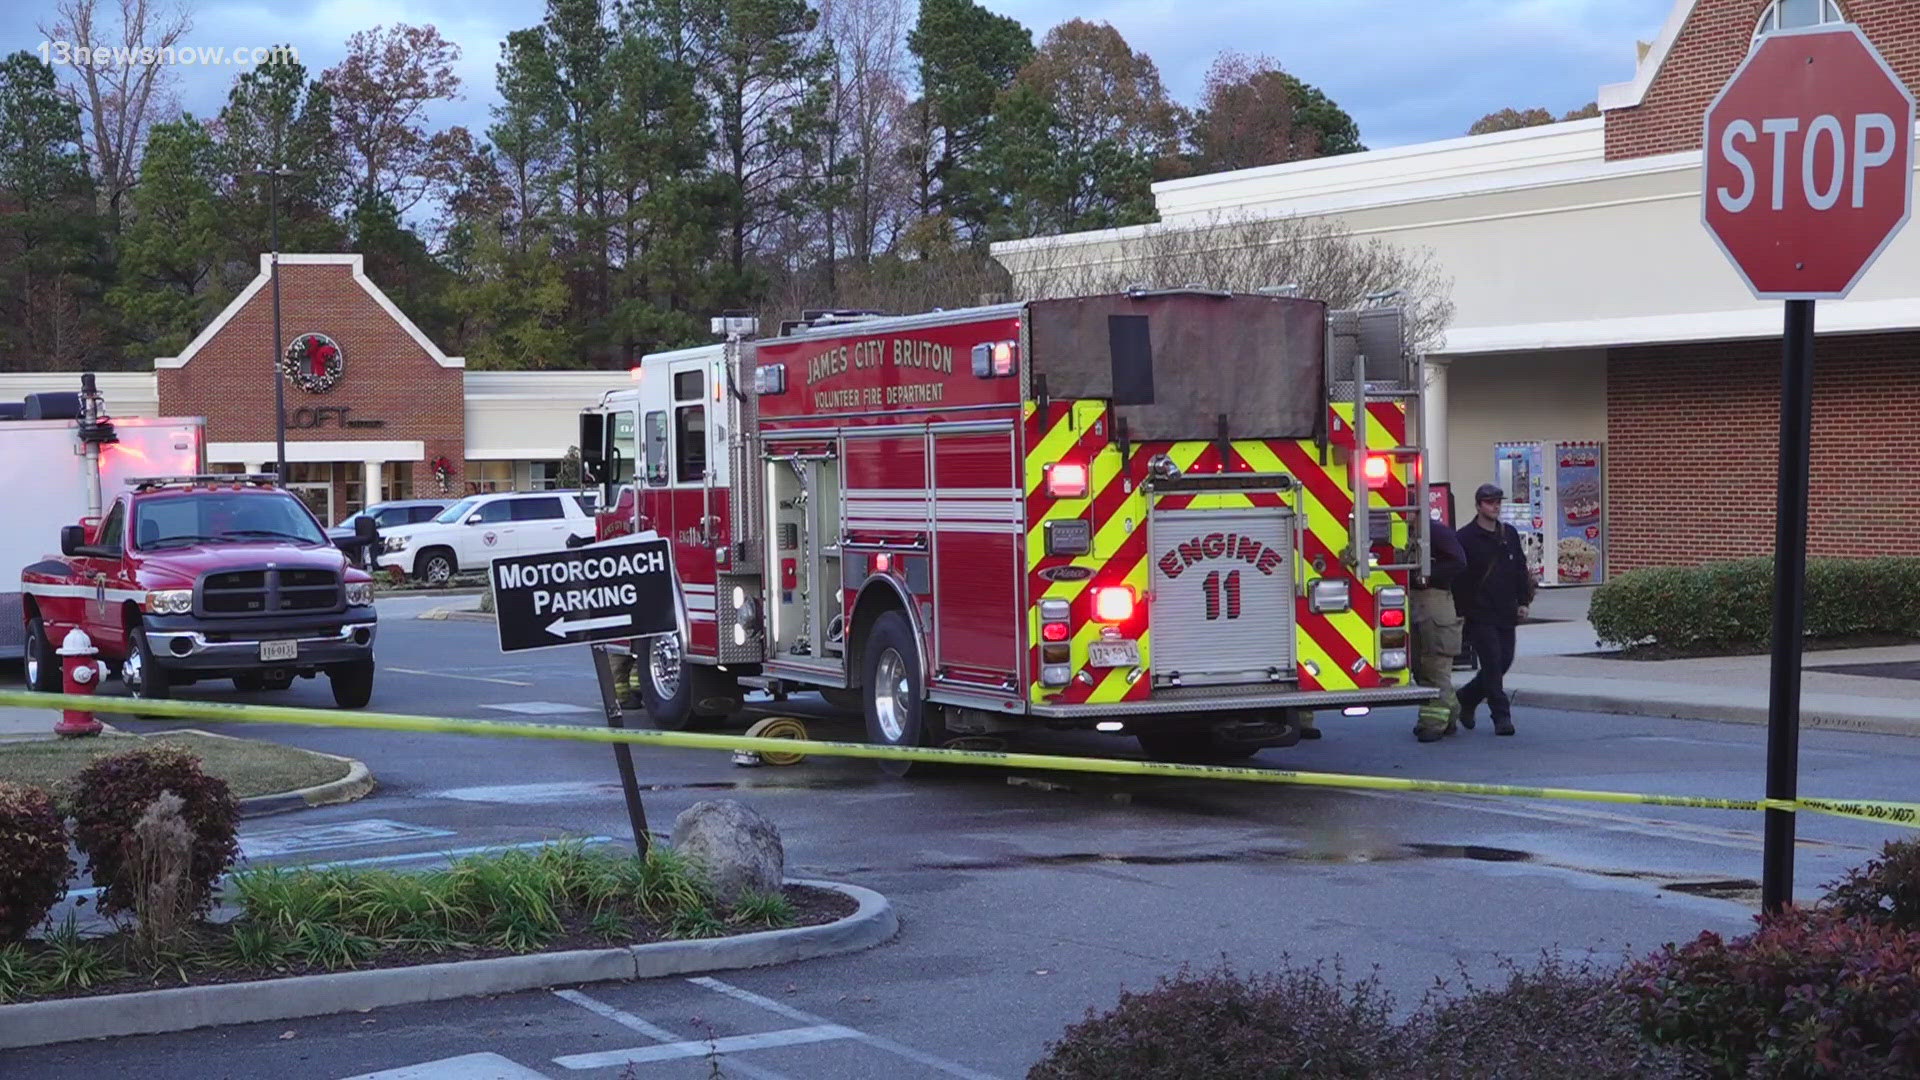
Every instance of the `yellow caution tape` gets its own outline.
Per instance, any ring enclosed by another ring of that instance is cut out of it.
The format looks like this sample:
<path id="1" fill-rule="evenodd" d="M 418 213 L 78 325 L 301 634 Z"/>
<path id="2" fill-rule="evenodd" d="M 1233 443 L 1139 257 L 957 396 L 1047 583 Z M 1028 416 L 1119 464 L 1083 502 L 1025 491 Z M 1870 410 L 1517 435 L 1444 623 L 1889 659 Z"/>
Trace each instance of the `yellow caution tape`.
<path id="1" fill-rule="evenodd" d="M 526 738 L 761 753 L 786 756 L 797 754 L 1104 774 L 1199 778 L 1361 790 L 1459 794 L 1738 811 L 1803 810 L 1847 818 L 1920 828 L 1920 804 L 1872 800 L 1791 799 L 1736 799 L 1478 783 L 1270 769 L 927 747 L 890 747 L 863 743 L 451 718 L 234 703 L 113 698 L 0 690 L 0 706 L 57 709 L 71 708 L 240 723 L 260 723 L 490 737 Z"/>

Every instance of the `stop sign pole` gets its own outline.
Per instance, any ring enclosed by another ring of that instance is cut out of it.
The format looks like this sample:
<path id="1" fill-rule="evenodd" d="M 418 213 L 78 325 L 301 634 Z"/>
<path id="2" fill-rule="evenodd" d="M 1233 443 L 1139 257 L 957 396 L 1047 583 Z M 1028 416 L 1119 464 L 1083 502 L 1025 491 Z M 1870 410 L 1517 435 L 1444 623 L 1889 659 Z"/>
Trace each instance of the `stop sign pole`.
<path id="1" fill-rule="evenodd" d="M 1766 792 L 1768 799 L 1796 799 L 1816 300 L 1844 298 L 1906 222 L 1912 205 L 1915 99 L 1856 25 L 1846 23 L 1774 32 L 1761 40 L 1705 112 L 1703 145 L 1703 223 L 1759 299 L 1785 300 Z M 1764 910 L 1778 913 L 1792 902 L 1795 818 L 1790 810 L 1766 810 L 1762 897 Z"/>

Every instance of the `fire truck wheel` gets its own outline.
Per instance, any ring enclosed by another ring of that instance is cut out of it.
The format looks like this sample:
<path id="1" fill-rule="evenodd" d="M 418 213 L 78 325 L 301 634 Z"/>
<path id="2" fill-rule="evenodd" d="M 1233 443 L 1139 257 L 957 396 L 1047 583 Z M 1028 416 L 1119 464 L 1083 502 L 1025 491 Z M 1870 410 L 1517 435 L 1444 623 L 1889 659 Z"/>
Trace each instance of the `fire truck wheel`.
<path id="1" fill-rule="evenodd" d="M 171 696 L 171 681 L 166 670 L 153 662 L 153 656 L 144 630 L 136 628 L 131 632 L 129 654 L 122 667 L 121 677 L 124 686 L 132 697 L 150 700 L 165 700 Z"/>
<path id="2" fill-rule="evenodd" d="M 864 708 L 865 700 L 864 691 L 857 689 L 822 688 L 820 692 L 826 703 L 836 709 L 848 712 L 861 712 Z"/>
<path id="3" fill-rule="evenodd" d="M 656 729 L 678 731 L 695 727 L 699 716 L 695 708 L 695 683 L 699 669 L 686 662 L 677 638 L 669 635 L 655 638 L 640 661 L 642 665 L 638 680 L 642 705 Z"/>
<path id="4" fill-rule="evenodd" d="M 1253 757 L 1262 748 L 1255 746 L 1217 744 L 1206 729 L 1196 731 L 1180 730 L 1138 731 L 1135 736 L 1142 750 L 1150 759 L 1170 763 L 1202 764 L 1224 760 L 1243 760 Z"/>
<path id="5" fill-rule="evenodd" d="M 40 618 L 34 617 L 28 621 L 25 648 L 25 672 L 29 690 L 47 693 L 60 693 L 62 688 L 62 666 L 59 658 L 46 636 L 44 624 Z"/>
<path id="6" fill-rule="evenodd" d="M 906 615 L 892 610 L 880 616 L 873 625 L 863 651 L 863 706 L 869 743 L 897 747 L 939 746 L 944 742 L 945 728 L 937 707 L 925 701 L 920 652 Z M 931 771 L 929 763 L 883 760 L 876 763 L 888 775 L 902 777 Z"/>
<path id="7" fill-rule="evenodd" d="M 343 709 L 357 709 L 365 707 L 369 703 L 374 682 L 375 666 L 373 660 L 363 660 L 336 666 L 328 670 L 329 679 L 336 706 Z"/>

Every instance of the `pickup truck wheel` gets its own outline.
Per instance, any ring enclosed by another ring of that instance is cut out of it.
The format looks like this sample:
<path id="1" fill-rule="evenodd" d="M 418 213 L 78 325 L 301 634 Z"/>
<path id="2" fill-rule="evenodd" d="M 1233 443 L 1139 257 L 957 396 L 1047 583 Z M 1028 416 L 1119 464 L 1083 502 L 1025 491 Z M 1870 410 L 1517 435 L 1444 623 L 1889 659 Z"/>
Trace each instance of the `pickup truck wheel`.
<path id="1" fill-rule="evenodd" d="M 357 709 L 365 707 L 369 703 L 374 682 L 375 664 L 371 659 L 335 666 L 328 671 L 332 691 L 337 707 L 345 709 Z"/>
<path id="2" fill-rule="evenodd" d="M 47 693 L 59 693 L 62 688 L 62 667 L 60 659 L 47 639 L 43 621 L 36 617 L 28 620 L 25 647 L 25 672 L 29 690 Z"/>
<path id="3" fill-rule="evenodd" d="M 435 585 L 445 585 L 457 570 L 457 563 L 453 552 L 446 548 L 432 548 L 420 553 L 416 560 L 415 575 L 419 580 Z"/>
<path id="4" fill-rule="evenodd" d="M 165 700 L 171 696 L 171 681 L 167 670 L 153 662 L 153 656 L 144 629 L 131 630 L 129 654 L 122 667 L 121 679 L 129 694 L 135 698 L 150 700 Z"/>
<path id="5" fill-rule="evenodd" d="M 907 617 L 899 611 L 887 611 L 876 620 L 863 649 L 863 703 L 868 743 L 896 747 L 929 747 L 942 745 L 948 736 L 939 706 L 926 702 L 919 647 Z M 926 774 L 932 768 L 925 762 L 882 760 L 875 762 L 885 774 L 897 777 Z"/>

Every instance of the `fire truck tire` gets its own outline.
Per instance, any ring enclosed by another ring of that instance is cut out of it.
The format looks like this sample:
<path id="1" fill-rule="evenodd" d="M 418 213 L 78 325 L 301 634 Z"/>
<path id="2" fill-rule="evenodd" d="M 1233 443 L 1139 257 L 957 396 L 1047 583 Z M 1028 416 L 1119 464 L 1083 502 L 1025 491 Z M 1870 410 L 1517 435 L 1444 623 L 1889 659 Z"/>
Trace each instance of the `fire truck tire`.
<path id="1" fill-rule="evenodd" d="M 1253 757 L 1262 748 L 1255 746 L 1230 746 L 1217 744 L 1208 731 L 1163 730 L 1135 732 L 1135 737 L 1144 753 L 1153 760 L 1171 763 L 1202 764 L 1224 760 L 1243 760 Z"/>
<path id="2" fill-rule="evenodd" d="M 37 616 L 27 622 L 24 664 L 29 690 L 37 692 L 58 693 L 62 691 L 62 663 L 47 638 L 43 621 Z"/>
<path id="3" fill-rule="evenodd" d="M 836 709 L 848 712 L 859 712 L 864 709 L 865 699 L 864 691 L 857 689 L 824 688 L 819 691 L 826 703 Z"/>
<path id="4" fill-rule="evenodd" d="M 357 709 L 365 707 L 370 701 L 374 681 L 375 665 L 372 660 L 363 660 L 336 666 L 328 670 L 330 684 L 336 706 L 343 709 Z"/>
<path id="5" fill-rule="evenodd" d="M 863 648 L 863 707 L 869 744 L 899 747 L 941 746 L 947 732 L 938 707 L 926 701 L 919 646 L 906 615 L 894 610 L 878 616 Z M 898 778 L 932 771 L 929 763 L 883 760 L 876 762 L 884 773 Z"/>
<path id="6" fill-rule="evenodd" d="M 123 684 L 133 698 L 150 700 L 164 700 L 171 697 L 172 681 L 167 670 L 153 662 L 153 654 L 143 629 L 136 628 L 131 631 L 129 654 L 123 665 L 121 676 Z"/>
<path id="7" fill-rule="evenodd" d="M 660 730 L 685 730 L 708 725 L 702 722 L 723 719 L 738 711 L 743 701 L 738 681 L 707 666 L 687 662 L 673 637 L 657 638 L 639 661 L 638 680 L 642 705 L 656 728 Z"/>

